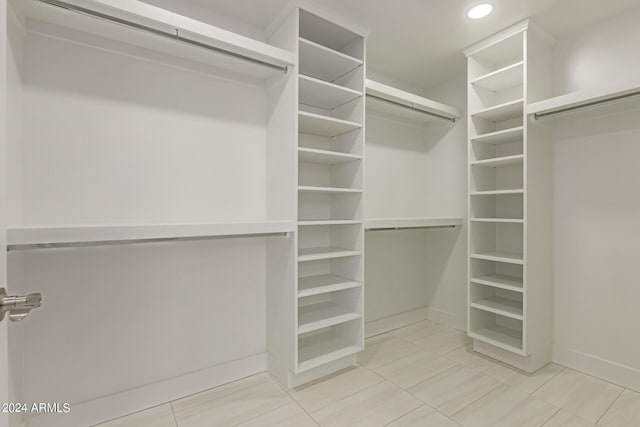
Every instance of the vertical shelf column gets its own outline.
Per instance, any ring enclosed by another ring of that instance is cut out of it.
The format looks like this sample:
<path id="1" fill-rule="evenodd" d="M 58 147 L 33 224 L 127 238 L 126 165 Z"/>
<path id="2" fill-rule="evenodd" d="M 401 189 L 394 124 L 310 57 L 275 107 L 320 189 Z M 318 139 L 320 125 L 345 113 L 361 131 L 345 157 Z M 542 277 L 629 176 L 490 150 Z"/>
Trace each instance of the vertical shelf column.
<path id="1" fill-rule="evenodd" d="M 531 94 L 537 95 L 549 83 L 539 71 L 548 67 L 547 56 L 542 54 L 551 39 L 527 20 L 493 36 L 465 50 L 468 62 L 468 112 L 469 202 L 468 333 L 474 340 L 474 350 L 529 372 L 534 371 L 548 362 L 551 342 L 550 317 L 550 246 L 547 235 L 551 226 L 537 217 L 550 217 L 550 189 L 541 187 L 540 176 L 549 174 L 544 164 L 550 161 L 550 155 L 531 145 L 533 137 L 526 119 L 525 106 Z"/>

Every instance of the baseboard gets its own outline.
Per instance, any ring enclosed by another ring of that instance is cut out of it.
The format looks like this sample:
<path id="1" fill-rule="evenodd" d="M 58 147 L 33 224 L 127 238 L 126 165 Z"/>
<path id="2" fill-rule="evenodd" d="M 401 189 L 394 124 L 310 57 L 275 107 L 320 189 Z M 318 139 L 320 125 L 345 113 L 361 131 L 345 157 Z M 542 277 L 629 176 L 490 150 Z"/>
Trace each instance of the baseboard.
<path id="1" fill-rule="evenodd" d="M 640 369 L 635 368 L 615 362 L 590 354 L 573 349 L 561 348 L 553 348 L 552 358 L 553 362 L 621 386 L 640 392 Z"/>
<path id="2" fill-rule="evenodd" d="M 366 338 L 384 333 L 427 319 L 427 308 L 424 307 L 384 318 L 371 321 L 365 323 L 365 336 Z"/>
<path id="3" fill-rule="evenodd" d="M 274 378 L 287 390 L 292 389 L 301 385 L 306 384 L 315 380 L 326 377 L 348 368 L 356 366 L 356 354 L 350 355 L 309 370 L 296 374 L 288 370 L 273 354 L 268 353 L 268 363 L 269 371 Z"/>
<path id="4" fill-rule="evenodd" d="M 86 426 L 94 425 L 111 419 L 123 416 L 165 403 L 233 381 L 262 372 L 267 371 L 267 353 L 262 353 L 177 377 L 89 401 L 73 404 L 69 414 L 50 414 L 33 416 L 26 419 L 26 427 L 53 427 Z"/>
<path id="5" fill-rule="evenodd" d="M 444 325 L 456 329 L 466 331 L 466 325 L 465 319 L 459 316 L 454 313 L 438 309 L 431 307 L 426 307 L 426 317 L 427 319 Z"/>

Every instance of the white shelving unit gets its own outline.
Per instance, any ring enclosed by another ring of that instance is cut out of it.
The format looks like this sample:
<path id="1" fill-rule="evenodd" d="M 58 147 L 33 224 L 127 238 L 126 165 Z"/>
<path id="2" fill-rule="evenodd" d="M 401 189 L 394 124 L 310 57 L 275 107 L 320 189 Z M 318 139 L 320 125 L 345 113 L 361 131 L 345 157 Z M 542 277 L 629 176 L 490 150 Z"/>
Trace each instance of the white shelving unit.
<path id="1" fill-rule="evenodd" d="M 267 305 L 275 308 L 267 314 L 267 326 L 270 360 L 270 370 L 285 387 L 293 387 L 356 364 L 355 354 L 364 348 L 364 260 L 364 229 L 362 215 L 364 144 L 364 107 L 365 41 L 361 34 L 303 9 L 296 9 L 286 20 L 277 36 L 293 44 L 298 57 L 298 67 L 294 68 L 295 88 L 291 94 L 297 108 L 295 126 L 295 152 L 291 153 L 297 161 L 297 227 L 293 258 L 279 260 L 291 268 L 286 277 L 274 276 L 274 286 L 267 294 Z"/>
<path id="2" fill-rule="evenodd" d="M 531 373 L 550 360 L 551 329 L 550 325 L 551 247 L 551 187 L 548 174 L 551 156 L 548 151 L 548 139 L 528 125 L 525 107 L 532 99 L 542 99 L 549 93 L 550 85 L 548 77 L 549 58 L 553 39 L 527 20 L 493 36 L 465 50 L 468 61 L 469 210 L 468 333 L 474 340 L 475 350 Z"/>

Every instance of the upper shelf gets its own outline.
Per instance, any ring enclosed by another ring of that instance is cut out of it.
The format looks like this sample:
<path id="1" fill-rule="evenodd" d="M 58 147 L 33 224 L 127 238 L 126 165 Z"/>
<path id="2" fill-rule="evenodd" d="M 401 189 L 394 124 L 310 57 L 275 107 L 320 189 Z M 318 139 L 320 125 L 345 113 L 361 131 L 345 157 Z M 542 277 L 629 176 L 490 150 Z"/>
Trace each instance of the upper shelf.
<path id="1" fill-rule="evenodd" d="M 524 67 L 524 61 L 520 61 L 477 78 L 469 82 L 473 85 L 495 92 L 505 89 L 523 85 Z"/>
<path id="2" fill-rule="evenodd" d="M 85 32 L 197 62 L 232 70 L 252 77 L 266 78 L 276 73 L 283 73 L 296 62 L 294 53 L 279 48 L 145 3 L 137 0 L 120 1 L 116 2 L 107 0 L 50 0 L 27 0 L 19 2 L 19 12 L 33 21 L 28 23 L 28 28 L 43 31 L 56 30 L 52 28 L 41 28 L 42 22 Z"/>
<path id="3" fill-rule="evenodd" d="M 616 110 L 620 110 L 620 101 L 626 100 L 640 102 L 640 79 L 635 81 L 615 82 L 606 85 L 594 86 L 587 89 L 566 94 L 527 105 L 526 111 L 527 115 L 532 115 L 536 120 L 564 113 L 585 109 L 588 107 L 605 106 L 606 103 L 610 109 Z M 626 103 L 624 107 L 628 107 Z"/>
<path id="4" fill-rule="evenodd" d="M 366 93 L 368 97 L 367 106 L 374 110 L 382 112 L 405 119 L 422 122 L 431 122 L 444 120 L 448 120 L 454 122 L 461 117 L 461 112 L 455 108 L 384 84 L 367 79 L 366 82 Z"/>
<path id="5" fill-rule="evenodd" d="M 470 115 L 474 118 L 478 118 L 488 120 L 494 122 L 504 121 L 514 119 L 522 116 L 523 112 L 523 99 L 519 99 L 494 106 L 475 112 Z"/>
<path id="6" fill-rule="evenodd" d="M 81 246 L 161 240 L 176 239 L 188 239 L 226 237 L 255 236 L 293 232 L 296 228 L 296 221 L 263 221 L 261 222 L 237 222 L 170 224 L 138 225 L 108 225 L 74 226 L 28 227 L 8 227 L 7 232 L 7 244 L 10 249 L 24 249 L 42 247 Z"/>
<path id="7" fill-rule="evenodd" d="M 387 218 L 383 219 L 366 219 L 364 223 L 366 231 L 385 230 L 398 230 L 405 229 L 428 228 L 437 228 L 461 226 L 463 222 L 462 218 Z"/>
<path id="8" fill-rule="evenodd" d="M 333 82 L 337 79 L 363 65 L 363 61 L 353 57 L 306 39 L 300 37 L 299 42 L 299 61 L 300 73 L 312 77 L 329 82 Z"/>

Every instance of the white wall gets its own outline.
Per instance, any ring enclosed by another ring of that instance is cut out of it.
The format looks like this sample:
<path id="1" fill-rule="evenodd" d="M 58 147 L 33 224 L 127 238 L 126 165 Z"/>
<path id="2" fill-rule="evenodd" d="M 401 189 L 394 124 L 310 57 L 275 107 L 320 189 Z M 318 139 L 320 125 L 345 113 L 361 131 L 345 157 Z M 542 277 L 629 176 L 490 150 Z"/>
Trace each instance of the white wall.
<path id="1" fill-rule="evenodd" d="M 23 110 L 22 129 L 11 128 L 12 147 L 9 151 L 10 224 L 53 224 L 207 222 L 265 219 L 266 96 L 264 87 L 247 81 L 230 81 L 172 64 L 112 51 L 107 43 L 100 48 L 31 34 L 25 41 L 23 63 L 10 66 L 11 84 L 22 86 L 11 93 L 11 108 Z M 43 307 L 31 314 L 28 322 L 11 326 L 13 371 L 20 371 L 20 401 L 70 402 L 82 418 L 33 419 L 34 426 L 83 425 L 128 413 L 213 386 L 266 368 L 265 239 L 224 240 L 30 251 L 10 253 L 9 272 L 13 293 L 43 292 Z M 162 389 L 163 382 L 237 360 L 242 368 L 225 367 L 218 377 L 199 373 L 193 382 L 179 381 Z M 112 401 L 114 393 L 129 392 L 116 404 Z M 141 386 L 150 386 L 155 392 L 139 391 Z M 107 398 L 93 406 L 90 400 Z"/>
<path id="2" fill-rule="evenodd" d="M 570 367 L 640 390 L 640 342 L 637 338 L 640 315 L 637 304 L 640 299 L 640 280 L 635 269 L 640 258 L 640 222 L 640 171 L 637 160 L 640 156 L 640 109 L 636 107 L 622 114 L 576 119 L 555 127 L 554 136 L 554 360 Z M 555 52 L 555 81 L 557 93 L 564 93 L 614 79 L 620 81 L 637 77 L 640 73 L 638 50 L 640 43 L 640 9 L 558 40 Z"/>
<path id="3" fill-rule="evenodd" d="M 403 217 L 466 217 L 466 123 L 464 119 L 453 125 L 443 124 L 422 128 L 368 111 L 365 180 L 365 218 Z M 466 228 L 446 229 L 368 232 L 366 236 L 366 296 L 365 315 L 368 323 L 422 309 L 430 318 L 464 330 L 466 322 Z M 428 95 L 439 101 L 461 108 L 466 104 L 463 78 L 429 90 Z M 374 73 L 371 77 L 396 85 Z"/>

